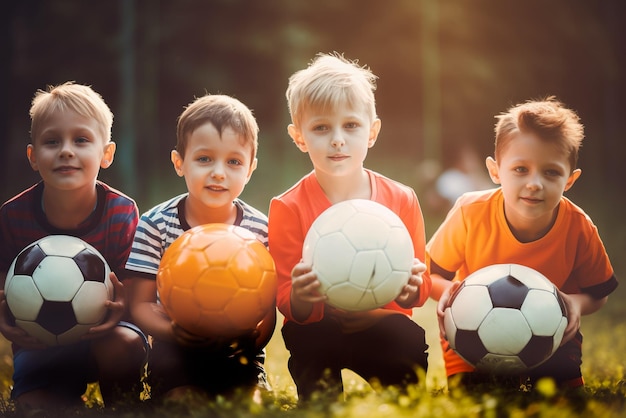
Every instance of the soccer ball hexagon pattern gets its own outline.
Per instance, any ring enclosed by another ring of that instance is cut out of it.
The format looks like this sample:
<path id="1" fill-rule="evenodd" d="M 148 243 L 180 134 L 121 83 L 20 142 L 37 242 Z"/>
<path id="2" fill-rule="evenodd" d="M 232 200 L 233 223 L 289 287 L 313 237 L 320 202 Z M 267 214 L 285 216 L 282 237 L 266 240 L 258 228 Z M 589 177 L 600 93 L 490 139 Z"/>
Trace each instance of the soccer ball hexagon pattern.
<path id="1" fill-rule="evenodd" d="M 551 357 L 560 344 L 567 324 L 567 316 L 565 306 L 555 287 L 547 278 L 537 271 L 528 267 L 516 264 L 496 264 L 478 270 L 465 279 L 450 298 L 444 311 L 444 327 L 447 339 L 452 349 L 467 362 L 480 370 L 495 374 L 510 374 L 521 373 L 539 365 Z"/>
<path id="2" fill-rule="evenodd" d="M 306 235 L 303 246 L 303 261 L 312 265 L 313 270 L 321 284 L 320 292 L 326 295 L 331 306 L 348 311 L 361 311 L 382 307 L 395 299 L 409 279 L 414 257 L 414 251 L 411 237 L 402 220 L 390 209 L 374 201 L 362 199 L 354 199 L 341 202 L 331 206 L 316 218 Z"/>
<path id="3" fill-rule="evenodd" d="M 107 313 L 105 301 L 113 299 L 113 287 L 109 277 L 110 269 L 106 261 L 97 249 L 79 238 L 65 235 L 50 235 L 30 244 L 19 253 L 10 266 L 5 283 L 5 292 L 7 304 L 17 326 L 49 346 L 70 344 L 75 342 L 92 327 L 101 324 Z"/>
<path id="4" fill-rule="evenodd" d="M 275 298 L 277 282 L 274 261 L 267 249 L 252 232 L 242 227 L 218 223 L 197 226 L 181 234 L 164 252 L 156 277 L 160 301 L 168 315 L 183 329 L 198 336 L 217 338 L 234 338 L 254 330 L 275 306 Z"/>

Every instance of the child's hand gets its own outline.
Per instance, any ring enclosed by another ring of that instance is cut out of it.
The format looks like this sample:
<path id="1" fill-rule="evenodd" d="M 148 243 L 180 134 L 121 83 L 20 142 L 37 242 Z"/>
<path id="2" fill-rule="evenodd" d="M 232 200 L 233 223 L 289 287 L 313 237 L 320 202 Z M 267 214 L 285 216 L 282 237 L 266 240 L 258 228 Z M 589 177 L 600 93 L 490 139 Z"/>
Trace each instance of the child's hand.
<path id="1" fill-rule="evenodd" d="M 123 284 L 118 279 L 112 271 L 109 276 L 114 288 L 114 300 L 108 300 L 105 302 L 105 306 L 109 311 L 105 321 L 101 324 L 90 329 L 88 333 L 81 337 L 83 339 L 91 339 L 98 338 L 111 331 L 117 325 L 124 315 L 125 309 L 125 289 Z"/>
<path id="2" fill-rule="evenodd" d="M 31 336 L 22 329 L 16 326 L 14 326 L 10 320 L 11 316 L 5 297 L 4 291 L 0 290 L 0 333 L 8 340 L 24 348 L 31 349 L 45 349 L 47 346 L 36 338 Z"/>
<path id="3" fill-rule="evenodd" d="M 406 285 L 402 289 L 401 293 L 395 300 L 401 307 L 410 308 L 419 297 L 419 288 L 423 282 L 422 275 L 426 270 L 427 266 L 415 257 L 413 263 L 411 270 L 411 275 Z"/>
<path id="4" fill-rule="evenodd" d="M 450 285 L 446 287 L 437 303 L 437 315 L 438 323 L 440 331 L 440 335 L 442 338 L 446 338 L 444 323 L 444 312 L 449 300 L 451 295 L 456 291 L 461 284 L 462 283 L 458 281 L 452 282 L 445 281 L 448 283 L 450 283 Z"/>
<path id="5" fill-rule="evenodd" d="M 566 308 L 568 324 L 564 331 L 564 334 L 562 339 L 561 344 L 562 345 L 573 338 L 578 330 L 580 326 L 582 313 L 581 310 L 581 305 L 578 301 L 575 295 L 570 295 L 557 290 L 562 299 L 564 303 Z"/>
<path id="6" fill-rule="evenodd" d="M 313 303 L 324 302 L 328 299 L 326 296 L 319 293 L 319 289 L 321 285 L 316 275 L 312 270 L 312 266 L 301 262 L 296 265 L 292 271 L 291 307 L 293 315 L 297 318 L 305 320 L 310 315 Z"/>

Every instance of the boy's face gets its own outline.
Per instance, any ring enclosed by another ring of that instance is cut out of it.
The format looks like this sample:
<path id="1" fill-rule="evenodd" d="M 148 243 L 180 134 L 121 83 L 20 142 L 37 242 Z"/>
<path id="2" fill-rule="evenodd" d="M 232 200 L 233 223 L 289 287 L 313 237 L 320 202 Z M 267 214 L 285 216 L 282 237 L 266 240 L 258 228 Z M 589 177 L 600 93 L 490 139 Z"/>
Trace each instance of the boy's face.
<path id="1" fill-rule="evenodd" d="M 256 159 L 252 160 L 252 144 L 242 145 L 242 138 L 231 127 L 224 127 L 221 137 L 215 126 L 208 123 L 199 127 L 194 131 L 189 136 L 184 158 L 176 151 L 172 151 L 172 162 L 178 175 L 184 177 L 189 193 L 189 199 L 210 208 L 232 207 L 232 202 L 240 195 L 256 166 Z"/>
<path id="2" fill-rule="evenodd" d="M 27 147 L 27 155 L 32 168 L 39 172 L 47 187 L 60 190 L 74 190 L 84 187 L 93 187 L 100 168 L 106 168 L 112 163 L 115 150 L 115 143 L 109 142 L 103 135 L 100 123 L 95 119 L 83 116 L 71 110 L 54 112 L 41 125 L 40 132 L 35 132 L 32 141 Z"/>
<path id="3" fill-rule="evenodd" d="M 579 169 L 572 172 L 568 157 L 563 151 L 553 144 L 540 140 L 535 134 L 517 134 L 502 152 L 498 161 L 488 158 L 487 165 L 491 177 L 494 182 L 501 185 L 504 196 L 506 218 L 513 228 L 534 228 L 549 227 L 553 222 L 561 197 L 574 183 L 581 173 Z"/>
<path id="4" fill-rule="evenodd" d="M 373 146 L 380 130 L 381 123 L 379 119 L 372 121 L 366 109 L 352 109 L 346 106 L 335 109 L 318 109 L 310 107 L 305 108 L 300 119 L 300 126 L 289 125 L 288 132 L 300 150 L 308 153 L 317 174 L 326 174 L 330 176 L 340 176 L 352 173 L 356 170 L 361 170 L 369 148 Z"/>

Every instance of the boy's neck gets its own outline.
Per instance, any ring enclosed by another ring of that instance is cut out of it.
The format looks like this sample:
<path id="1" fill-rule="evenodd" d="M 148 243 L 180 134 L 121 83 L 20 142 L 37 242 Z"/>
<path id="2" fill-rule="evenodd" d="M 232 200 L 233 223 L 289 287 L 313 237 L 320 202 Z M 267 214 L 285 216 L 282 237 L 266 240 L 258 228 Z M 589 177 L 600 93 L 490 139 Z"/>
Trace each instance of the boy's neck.
<path id="1" fill-rule="evenodd" d="M 213 223 L 222 223 L 232 225 L 234 224 L 237 218 L 237 209 L 234 203 L 217 208 L 208 208 L 204 205 L 189 198 L 189 195 L 185 202 L 185 219 L 190 227 Z"/>
<path id="2" fill-rule="evenodd" d="M 44 187 L 42 198 L 42 208 L 49 223 L 55 227 L 62 229 L 75 229 L 91 215 L 97 205 L 97 191 L 95 185 L 89 189 L 65 191 L 61 190 L 54 190 Z"/>
<path id="3" fill-rule="evenodd" d="M 371 199 L 372 189 L 368 172 L 364 169 L 346 176 L 333 176 L 325 175 L 316 171 L 315 173 L 317 181 L 329 200 L 332 204 L 351 199 Z"/>

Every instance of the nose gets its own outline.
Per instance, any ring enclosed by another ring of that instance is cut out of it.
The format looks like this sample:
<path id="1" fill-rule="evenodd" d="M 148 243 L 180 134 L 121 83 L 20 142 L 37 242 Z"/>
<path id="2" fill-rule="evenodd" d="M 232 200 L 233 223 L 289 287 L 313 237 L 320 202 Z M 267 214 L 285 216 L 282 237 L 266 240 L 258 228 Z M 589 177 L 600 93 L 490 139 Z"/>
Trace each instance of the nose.
<path id="1" fill-rule="evenodd" d="M 223 163 L 219 162 L 216 161 L 213 165 L 211 171 L 211 178 L 218 180 L 223 180 L 225 177 L 225 172 Z"/>
<path id="2" fill-rule="evenodd" d="M 540 175 L 536 174 L 532 174 L 534 175 L 529 176 L 528 181 L 526 187 L 530 190 L 539 190 L 543 188 Z"/>
<path id="3" fill-rule="evenodd" d="M 74 156 L 73 144 L 71 140 L 62 140 L 61 145 L 60 154 L 61 158 L 68 158 Z"/>
<path id="4" fill-rule="evenodd" d="M 331 146 L 335 148 L 341 148 L 344 144 L 345 146 L 345 141 L 341 132 L 339 129 L 334 129 L 332 135 L 331 142 Z"/>

